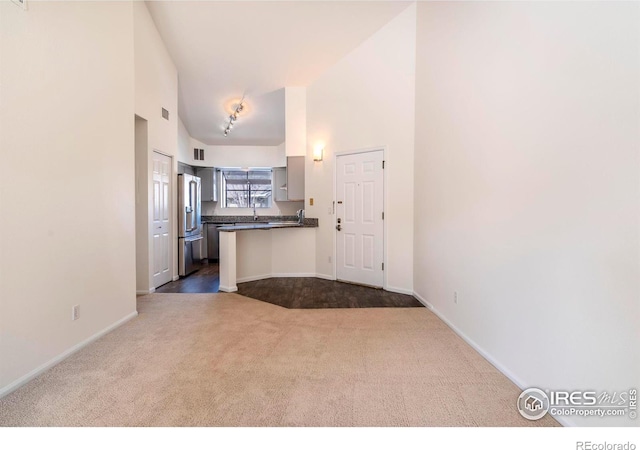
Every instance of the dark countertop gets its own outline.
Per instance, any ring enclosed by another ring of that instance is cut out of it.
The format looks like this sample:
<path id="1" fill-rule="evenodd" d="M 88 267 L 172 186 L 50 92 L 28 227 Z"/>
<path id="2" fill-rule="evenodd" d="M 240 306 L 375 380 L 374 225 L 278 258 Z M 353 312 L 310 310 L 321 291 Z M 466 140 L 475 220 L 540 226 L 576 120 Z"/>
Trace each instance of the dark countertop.
<path id="1" fill-rule="evenodd" d="M 290 228 L 318 228 L 318 219 L 314 218 L 305 218 L 304 224 L 298 224 L 296 216 L 258 216 L 258 220 L 254 221 L 252 216 L 201 216 L 201 223 L 228 224 L 228 226 L 220 226 L 218 231 L 235 231 L 257 229 Z"/>
<path id="2" fill-rule="evenodd" d="M 258 215 L 258 218 L 255 222 L 252 215 L 239 215 L 235 216 L 229 215 L 222 216 L 214 215 L 210 216 L 204 215 L 200 218 L 202 223 L 230 224 L 237 223 L 263 223 L 274 222 L 297 221 L 297 215 L 288 216 L 280 215 L 281 216 Z"/>
<path id="3" fill-rule="evenodd" d="M 218 227 L 218 231 L 223 232 L 232 232 L 237 231 L 259 229 L 264 230 L 268 230 L 276 228 L 305 228 L 305 226 L 300 224 L 294 223 L 285 224 L 283 223 L 272 224 L 266 223 L 246 223 L 248 224 L 243 224 L 224 226 Z"/>

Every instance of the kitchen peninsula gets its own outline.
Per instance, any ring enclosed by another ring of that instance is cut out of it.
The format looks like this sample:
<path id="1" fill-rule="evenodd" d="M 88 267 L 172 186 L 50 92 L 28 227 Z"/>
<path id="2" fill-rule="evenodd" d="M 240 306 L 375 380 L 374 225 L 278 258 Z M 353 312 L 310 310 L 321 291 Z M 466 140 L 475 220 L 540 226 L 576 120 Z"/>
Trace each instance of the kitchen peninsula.
<path id="1" fill-rule="evenodd" d="M 318 219 L 306 218 L 303 223 L 298 223 L 295 217 L 281 216 L 262 216 L 253 221 L 251 217 L 241 216 L 226 216 L 224 222 L 230 225 L 219 226 L 220 238 L 220 292 L 237 292 L 237 282 L 251 281 L 273 277 L 315 277 L 315 256 L 316 230 L 318 226 Z M 215 221 L 219 223 L 220 215 L 213 219 L 206 217 L 202 221 Z"/>

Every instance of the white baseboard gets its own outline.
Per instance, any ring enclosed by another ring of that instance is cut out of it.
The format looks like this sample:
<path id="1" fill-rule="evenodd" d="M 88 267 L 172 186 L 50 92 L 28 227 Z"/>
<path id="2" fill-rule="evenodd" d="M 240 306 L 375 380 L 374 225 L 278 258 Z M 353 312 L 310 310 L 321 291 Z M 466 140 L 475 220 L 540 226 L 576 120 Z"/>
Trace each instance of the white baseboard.
<path id="1" fill-rule="evenodd" d="M 238 290 L 237 286 L 230 287 L 224 286 L 220 285 L 222 286 L 219 286 L 219 291 L 228 293 L 237 292 Z"/>
<path id="2" fill-rule="evenodd" d="M 336 279 L 336 278 L 330 275 L 329 275 L 317 273 L 316 272 L 315 277 L 318 278 L 333 281 L 337 280 Z"/>
<path id="3" fill-rule="evenodd" d="M 313 273 L 273 273 L 270 277 L 277 278 L 284 278 L 289 277 L 293 278 L 300 277 L 315 278 L 317 274 Z"/>
<path id="4" fill-rule="evenodd" d="M 174 277 L 173 275 L 172 281 L 176 281 L 179 280 L 180 276 L 179 278 L 179 275 L 175 275 Z"/>
<path id="5" fill-rule="evenodd" d="M 241 283 L 266 279 L 273 278 L 285 278 L 308 277 L 316 277 L 316 273 L 274 273 L 270 274 L 266 274 L 247 277 L 238 278 L 236 283 Z"/>
<path id="6" fill-rule="evenodd" d="M 257 281 L 259 280 L 271 278 L 273 276 L 270 274 L 262 274 L 264 275 L 259 275 L 247 277 L 238 278 L 235 283 L 241 283 L 253 281 Z"/>
<path id="7" fill-rule="evenodd" d="M 442 313 L 435 308 L 420 295 L 416 292 L 413 292 L 413 296 L 428 308 L 461 338 L 484 358 L 518 387 L 523 390 L 532 387 L 532 385 L 525 382 L 514 374 L 511 371 L 498 361 L 447 319 Z M 575 423 L 566 417 L 553 416 L 555 420 L 565 427 L 573 427 L 577 426 Z M 514 398 L 514 408 L 516 401 Z"/>
<path id="8" fill-rule="evenodd" d="M 155 288 L 152 288 L 148 290 L 136 290 L 136 295 L 146 295 L 151 294 L 155 292 Z"/>
<path id="9" fill-rule="evenodd" d="M 134 311 L 116 322 L 65 351 L 30 372 L 12 383 L 0 389 L 0 398 L 5 396 L 16 390 L 49 369 L 61 362 L 68 357 L 115 329 L 137 316 L 138 312 Z"/>
<path id="10" fill-rule="evenodd" d="M 403 294 L 408 295 L 414 295 L 414 292 L 411 290 L 400 288 L 395 287 L 391 286 L 388 286 L 383 289 L 390 292 Z"/>
<path id="11" fill-rule="evenodd" d="M 414 291 L 412 294 L 415 298 L 427 308 L 431 310 L 433 310 L 433 306 L 430 304 L 421 296 L 416 292 Z"/>

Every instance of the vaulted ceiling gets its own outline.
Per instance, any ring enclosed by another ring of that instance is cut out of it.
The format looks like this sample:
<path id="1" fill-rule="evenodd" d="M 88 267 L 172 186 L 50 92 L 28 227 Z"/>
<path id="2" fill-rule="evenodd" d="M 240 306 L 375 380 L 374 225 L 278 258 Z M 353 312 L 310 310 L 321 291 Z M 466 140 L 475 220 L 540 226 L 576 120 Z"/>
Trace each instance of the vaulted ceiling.
<path id="1" fill-rule="evenodd" d="M 333 1 L 149 1 L 147 5 L 162 38 L 177 68 L 179 77 L 179 114 L 191 136 L 209 145 L 279 145 L 285 138 L 284 112 L 284 86 L 306 86 L 405 9 L 411 3 L 400 1 L 357 1 L 353 2 Z M 246 107 L 229 136 L 225 138 L 223 131 L 233 107 L 244 94 Z"/>

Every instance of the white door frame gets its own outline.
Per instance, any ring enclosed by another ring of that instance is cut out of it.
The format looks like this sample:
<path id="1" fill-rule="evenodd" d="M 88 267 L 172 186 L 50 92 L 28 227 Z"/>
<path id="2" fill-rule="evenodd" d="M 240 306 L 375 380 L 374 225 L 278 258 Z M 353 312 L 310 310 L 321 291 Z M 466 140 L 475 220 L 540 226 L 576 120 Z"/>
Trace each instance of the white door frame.
<path id="1" fill-rule="evenodd" d="M 333 160 L 333 221 L 332 225 L 333 229 L 333 254 L 332 258 L 333 264 L 333 280 L 337 280 L 337 240 L 336 219 L 337 191 L 337 157 L 342 156 L 379 151 L 383 151 L 383 161 L 385 161 L 385 170 L 383 170 L 383 212 L 388 204 L 387 197 L 387 181 L 386 160 L 387 148 L 385 144 L 379 146 L 335 152 L 334 151 Z M 384 266 L 383 275 L 383 289 L 387 291 L 387 274 L 388 270 L 387 257 L 387 219 L 385 215 L 383 222 L 383 262 Z"/>

